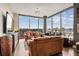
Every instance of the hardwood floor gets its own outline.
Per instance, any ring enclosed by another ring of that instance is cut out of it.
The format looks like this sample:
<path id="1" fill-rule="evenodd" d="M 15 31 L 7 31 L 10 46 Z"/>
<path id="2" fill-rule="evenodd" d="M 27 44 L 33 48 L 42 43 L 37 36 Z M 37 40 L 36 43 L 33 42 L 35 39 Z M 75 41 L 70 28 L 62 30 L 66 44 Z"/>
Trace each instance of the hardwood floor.
<path id="1" fill-rule="evenodd" d="M 51 56 L 79 56 L 79 52 L 76 52 L 73 48 L 69 47 L 70 48 L 63 48 L 63 49 L 62 53 L 59 53 Z"/>
<path id="2" fill-rule="evenodd" d="M 28 50 L 25 44 L 24 39 L 20 39 L 22 40 L 19 40 L 19 44 L 18 44 L 16 49 L 15 50 L 14 56 L 28 56 Z"/>
<path id="3" fill-rule="evenodd" d="M 28 46 L 27 48 L 25 41 L 24 43 L 24 39 L 22 39 L 18 42 L 20 43 L 18 44 L 16 49 L 15 50 L 14 56 L 28 56 L 29 51 L 28 50 Z M 79 53 L 74 50 L 74 49 L 70 47 L 68 48 L 63 48 L 63 49 L 62 53 L 59 53 L 51 56 L 79 56 Z"/>

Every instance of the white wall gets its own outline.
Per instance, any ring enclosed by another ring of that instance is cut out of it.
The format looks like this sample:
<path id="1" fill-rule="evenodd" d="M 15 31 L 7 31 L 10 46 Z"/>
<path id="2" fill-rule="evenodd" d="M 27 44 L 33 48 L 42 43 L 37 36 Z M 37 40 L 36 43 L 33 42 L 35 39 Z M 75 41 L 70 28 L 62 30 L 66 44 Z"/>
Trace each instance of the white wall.
<path id="1" fill-rule="evenodd" d="M 13 17 L 11 9 L 8 4 L 4 3 L 5 4 L 1 3 L 0 4 L 0 9 L 5 15 L 7 10 L 8 11 L 12 17 Z"/>
<path id="2" fill-rule="evenodd" d="M 1 10 L 0 12 L 0 34 L 4 33 L 3 32 L 3 14 Z"/>
<path id="3" fill-rule="evenodd" d="M 6 11 L 8 11 L 13 18 L 12 13 L 12 12 L 8 4 L 2 3 L 0 3 L 0 34 L 3 34 L 3 14 L 6 15 Z"/>
<path id="4" fill-rule="evenodd" d="M 13 13 L 13 30 L 16 31 L 19 29 L 19 15 L 15 13 Z"/>

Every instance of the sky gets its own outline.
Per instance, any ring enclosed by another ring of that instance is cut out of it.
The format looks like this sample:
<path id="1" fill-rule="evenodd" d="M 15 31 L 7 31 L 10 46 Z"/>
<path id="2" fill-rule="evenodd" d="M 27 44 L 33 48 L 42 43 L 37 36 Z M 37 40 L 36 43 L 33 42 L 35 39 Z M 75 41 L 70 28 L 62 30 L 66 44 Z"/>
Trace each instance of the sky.
<path id="1" fill-rule="evenodd" d="M 19 16 L 19 24 L 20 26 L 18 27 L 23 28 L 29 28 L 29 18 L 30 20 L 30 28 L 34 29 L 32 28 L 38 28 L 38 22 L 38 18 L 31 17 L 25 16 Z M 70 9 L 62 13 L 62 27 L 67 28 L 73 28 L 73 8 Z M 58 27 L 59 29 L 60 25 L 60 19 L 59 14 L 53 17 L 53 27 L 56 28 Z M 47 27 L 50 28 L 51 28 L 51 25 L 50 21 L 51 23 L 51 18 L 50 18 L 48 19 L 47 20 Z M 40 19 L 39 23 L 40 21 L 40 26 L 39 27 L 42 28 L 43 28 L 43 19 Z"/>

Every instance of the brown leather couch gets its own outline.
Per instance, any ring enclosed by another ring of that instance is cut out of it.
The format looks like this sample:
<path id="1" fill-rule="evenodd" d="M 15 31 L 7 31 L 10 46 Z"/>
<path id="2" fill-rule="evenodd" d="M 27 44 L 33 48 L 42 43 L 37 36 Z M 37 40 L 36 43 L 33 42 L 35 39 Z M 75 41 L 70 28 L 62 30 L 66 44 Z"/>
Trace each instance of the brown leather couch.
<path id="1" fill-rule="evenodd" d="M 1 36 L 0 38 L 0 56 L 1 54 Z"/>
<path id="2" fill-rule="evenodd" d="M 34 38 L 34 40 L 28 41 L 30 40 L 27 41 L 29 49 L 29 55 L 32 56 L 46 56 L 51 55 L 62 52 L 63 48 L 63 38 L 59 37 L 49 37 L 51 36 L 47 37 Z"/>
<path id="3" fill-rule="evenodd" d="M 12 36 L 10 35 L 5 35 L 1 37 L 0 38 L 0 52 L 1 54 L 0 55 L 3 56 L 12 56 Z"/>

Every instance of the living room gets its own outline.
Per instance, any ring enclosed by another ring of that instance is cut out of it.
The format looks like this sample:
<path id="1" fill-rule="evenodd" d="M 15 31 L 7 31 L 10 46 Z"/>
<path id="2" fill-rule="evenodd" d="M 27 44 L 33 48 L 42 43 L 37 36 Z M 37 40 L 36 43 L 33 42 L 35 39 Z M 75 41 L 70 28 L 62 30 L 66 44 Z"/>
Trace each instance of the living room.
<path id="1" fill-rule="evenodd" d="M 79 30 L 78 26 L 79 27 L 78 21 L 79 13 L 78 15 L 79 11 L 78 12 L 79 8 L 78 9 L 79 4 L 77 3 L 0 3 L 0 36 L 1 34 L 0 39 L 0 56 L 78 56 L 79 54 L 79 44 L 78 40 L 79 42 L 78 36 Z"/>

